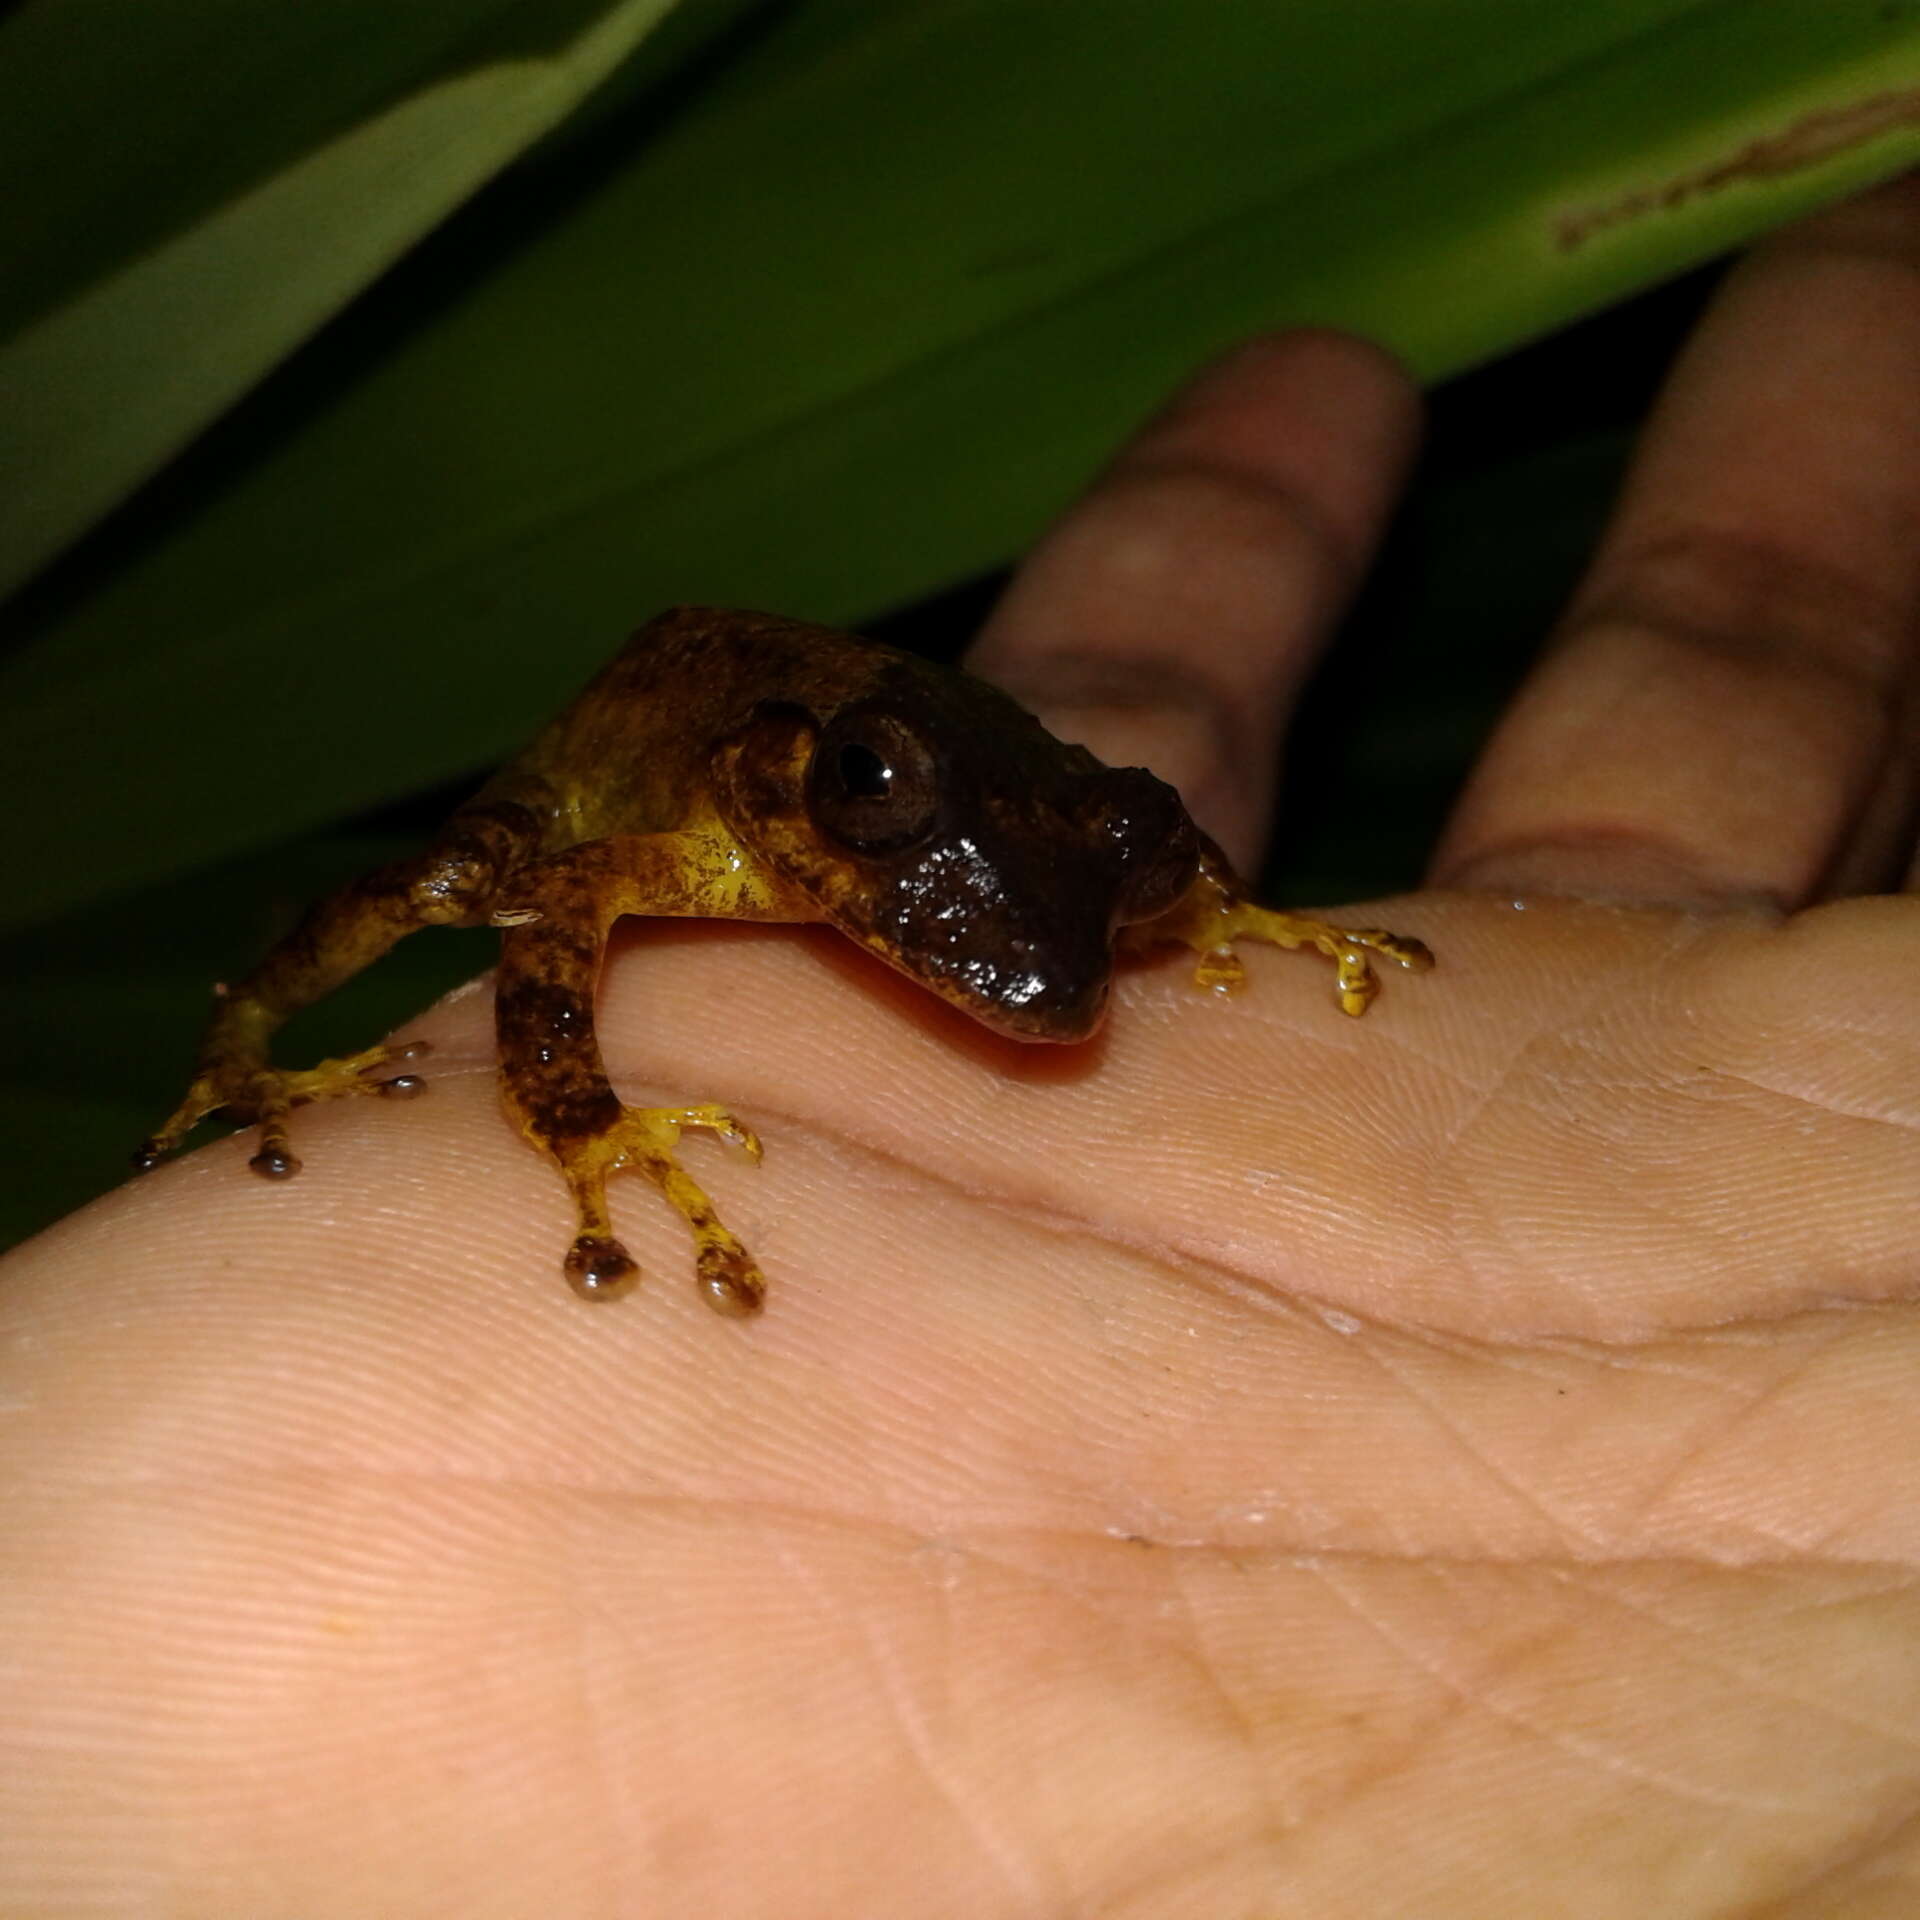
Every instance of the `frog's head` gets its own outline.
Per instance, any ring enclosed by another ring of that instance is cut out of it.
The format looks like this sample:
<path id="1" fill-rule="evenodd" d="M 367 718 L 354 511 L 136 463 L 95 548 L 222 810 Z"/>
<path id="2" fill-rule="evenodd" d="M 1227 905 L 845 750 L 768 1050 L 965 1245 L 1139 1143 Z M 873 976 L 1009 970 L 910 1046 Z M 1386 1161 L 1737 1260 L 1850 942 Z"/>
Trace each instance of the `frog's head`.
<path id="1" fill-rule="evenodd" d="M 975 679 L 910 663 L 878 675 L 852 699 L 823 711 L 790 703 L 766 703 L 716 749 L 713 792 L 740 843 L 808 896 L 828 922 L 896 968 L 997 1031 L 1026 1039 L 1073 1042 L 1093 1032 L 1105 1010 L 1117 927 L 1157 916 L 1184 895 L 1199 870 L 1197 834 L 1175 790 L 1140 768 L 1109 769 L 1083 748 L 1059 742 L 1009 697 Z"/>

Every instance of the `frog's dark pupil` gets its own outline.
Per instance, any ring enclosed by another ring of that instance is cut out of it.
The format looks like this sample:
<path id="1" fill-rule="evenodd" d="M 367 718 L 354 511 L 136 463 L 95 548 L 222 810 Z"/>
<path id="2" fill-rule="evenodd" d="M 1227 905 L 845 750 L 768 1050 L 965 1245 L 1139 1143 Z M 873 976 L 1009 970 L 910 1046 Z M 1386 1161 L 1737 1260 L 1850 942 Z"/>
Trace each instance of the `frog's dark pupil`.
<path id="1" fill-rule="evenodd" d="M 855 743 L 842 746 L 839 756 L 839 772 L 843 790 L 850 798 L 876 800 L 887 798 L 891 790 L 894 771 L 882 756 L 869 747 Z"/>
<path id="2" fill-rule="evenodd" d="M 807 805 L 815 826 L 837 843 L 866 856 L 897 852 L 923 839 L 936 820 L 939 765 L 925 737 L 911 724 L 888 714 L 854 709 L 836 719 L 817 746 L 807 777 Z"/>

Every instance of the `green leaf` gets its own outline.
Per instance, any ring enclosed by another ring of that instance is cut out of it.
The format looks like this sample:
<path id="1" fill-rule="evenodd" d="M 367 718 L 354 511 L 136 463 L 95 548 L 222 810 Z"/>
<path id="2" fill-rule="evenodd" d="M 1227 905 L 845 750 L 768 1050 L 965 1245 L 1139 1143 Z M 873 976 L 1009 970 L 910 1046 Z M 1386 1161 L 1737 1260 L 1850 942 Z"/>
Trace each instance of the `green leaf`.
<path id="1" fill-rule="evenodd" d="M 0 915 L 18 923 L 470 769 L 513 747 L 641 617 L 674 600 L 733 601 L 844 621 L 918 594 L 1018 551 L 1121 437 L 1201 357 L 1256 327 L 1310 320 L 1372 333 L 1430 377 L 1473 362 L 1920 158 L 1920 14 L 1911 0 L 1585 0 L 1397 0 L 1391 21 L 1351 0 L 1139 0 L 1038 8 L 1026 0 L 803 4 L 663 130 L 584 177 L 554 173 L 551 222 L 480 271 L 469 248 L 445 290 L 340 356 L 186 472 L 160 512 L 38 597 L 0 680 L 0 736 L 29 867 L 0 892 Z"/>
<path id="2" fill-rule="evenodd" d="M 671 0 L 363 0 L 263 7 L 254 0 L 177 0 L 134 6 L 78 2 L 26 7 L 0 28 L 0 174 L 14 184 L 0 209 L 0 470 L 34 480 L 0 494 L 0 592 L 14 586 L 152 471 L 486 179 L 575 111 L 675 6 Z M 708 3 L 693 9 L 704 32 L 741 7 Z"/>

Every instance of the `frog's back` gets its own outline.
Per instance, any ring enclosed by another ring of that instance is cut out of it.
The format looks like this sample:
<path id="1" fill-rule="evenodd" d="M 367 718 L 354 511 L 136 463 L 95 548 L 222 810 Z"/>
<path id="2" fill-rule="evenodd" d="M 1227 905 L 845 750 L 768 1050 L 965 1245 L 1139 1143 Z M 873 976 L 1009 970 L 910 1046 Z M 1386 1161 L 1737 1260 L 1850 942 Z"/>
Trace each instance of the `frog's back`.
<path id="1" fill-rule="evenodd" d="M 889 666 L 921 664 L 882 644 L 778 615 L 679 606 L 651 619 L 493 784 L 504 793 L 535 779 L 554 794 L 566 826 L 561 843 L 617 834 L 671 831 L 708 810 L 711 751 L 766 702 L 788 702 L 819 714 L 861 696 Z"/>

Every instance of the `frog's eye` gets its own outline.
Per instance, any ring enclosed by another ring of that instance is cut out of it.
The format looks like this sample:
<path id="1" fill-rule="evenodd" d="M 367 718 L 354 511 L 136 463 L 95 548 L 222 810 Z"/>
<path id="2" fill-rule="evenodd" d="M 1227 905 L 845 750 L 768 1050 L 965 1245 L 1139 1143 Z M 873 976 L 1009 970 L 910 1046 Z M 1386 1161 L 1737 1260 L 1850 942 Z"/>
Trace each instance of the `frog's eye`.
<path id="1" fill-rule="evenodd" d="M 807 793 L 809 812 L 818 828 L 856 852 L 875 853 L 898 850 L 923 837 L 935 821 L 939 799 L 938 763 L 931 745 L 919 731 L 891 714 L 858 710 L 840 714 L 821 734 L 809 767 Z"/>

